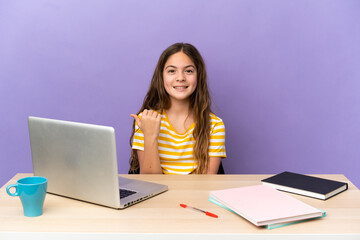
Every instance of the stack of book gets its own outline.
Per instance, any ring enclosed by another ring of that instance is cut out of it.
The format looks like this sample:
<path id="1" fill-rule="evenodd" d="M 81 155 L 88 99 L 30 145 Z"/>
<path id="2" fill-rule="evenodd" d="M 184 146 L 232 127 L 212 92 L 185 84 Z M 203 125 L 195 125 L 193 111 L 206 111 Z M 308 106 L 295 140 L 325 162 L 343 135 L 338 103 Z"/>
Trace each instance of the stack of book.
<path id="1" fill-rule="evenodd" d="M 295 223 L 306 220 L 323 217 L 327 214 L 326 213 L 288 195 L 269 186 L 263 185 L 256 185 L 245 187 L 211 191 L 210 193 L 209 200 L 214 203 L 241 216 L 257 226 L 262 226 L 271 229 Z"/>

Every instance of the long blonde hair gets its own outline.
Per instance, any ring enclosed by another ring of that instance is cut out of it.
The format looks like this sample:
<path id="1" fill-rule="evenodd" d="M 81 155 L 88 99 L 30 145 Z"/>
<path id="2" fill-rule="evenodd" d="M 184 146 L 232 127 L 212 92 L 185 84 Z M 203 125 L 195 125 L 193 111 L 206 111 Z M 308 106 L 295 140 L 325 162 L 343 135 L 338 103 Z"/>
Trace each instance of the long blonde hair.
<path id="1" fill-rule="evenodd" d="M 139 114 L 146 109 L 151 109 L 156 110 L 162 113 L 164 109 L 169 109 L 171 104 L 170 98 L 164 87 L 163 72 L 165 64 L 170 56 L 180 51 L 184 53 L 194 62 L 197 72 L 197 87 L 190 97 L 190 110 L 192 111 L 195 123 L 193 134 L 195 141 L 193 153 L 197 166 L 195 173 L 200 174 L 206 173 L 209 157 L 208 152 L 210 137 L 210 127 L 211 99 L 207 84 L 207 76 L 204 61 L 198 50 L 193 45 L 186 43 L 175 43 L 166 49 L 161 55 L 159 59 L 152 78 L 149 89 L 144 99 L 143 104 L 137 114 Z M 129 172 L 137 172 L 140 166 L 136 150 L 132 149 L 130 161 L 130 168 Z M 132 146 L 132 142 L 135 132 L 135 120 L 133 123 L 133 130 L 130 139 L 130 146 Z"/>

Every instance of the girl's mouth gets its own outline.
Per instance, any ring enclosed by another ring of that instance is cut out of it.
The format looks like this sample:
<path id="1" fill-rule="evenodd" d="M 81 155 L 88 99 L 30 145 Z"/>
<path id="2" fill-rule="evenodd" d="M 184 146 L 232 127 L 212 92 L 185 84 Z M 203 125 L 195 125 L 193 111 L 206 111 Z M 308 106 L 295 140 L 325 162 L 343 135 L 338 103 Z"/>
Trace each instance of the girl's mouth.
<path id="1" fill-rule="evenodd" d="M 189 87 L 186 86 L 175 86 L 173 87 L 177 90 L 184 90 Z"/>

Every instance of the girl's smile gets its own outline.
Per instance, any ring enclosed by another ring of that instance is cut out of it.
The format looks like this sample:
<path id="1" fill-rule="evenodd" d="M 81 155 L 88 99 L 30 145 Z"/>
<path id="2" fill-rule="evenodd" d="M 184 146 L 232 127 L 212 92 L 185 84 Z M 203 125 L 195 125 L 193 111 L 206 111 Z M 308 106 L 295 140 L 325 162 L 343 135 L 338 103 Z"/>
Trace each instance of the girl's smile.
<path id="1" fill-rule="evenodd" d="M 187 86 L 174 86 L 173 88 L 178 91 L 183 92 L 184 91 L 189 87 Z"/>

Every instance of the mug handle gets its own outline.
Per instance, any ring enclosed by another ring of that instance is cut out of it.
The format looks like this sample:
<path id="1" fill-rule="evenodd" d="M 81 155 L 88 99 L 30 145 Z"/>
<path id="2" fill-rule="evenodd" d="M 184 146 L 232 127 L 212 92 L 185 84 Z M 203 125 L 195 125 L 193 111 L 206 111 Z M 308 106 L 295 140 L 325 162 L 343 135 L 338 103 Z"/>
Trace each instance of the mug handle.
<path id="1" fill-rule="evenodd" d="M 12 185 L 8 185 L 6 189 L 6 190 L 8 194 L 9 195 L 15 197 L 15 196 L 19 196 L 19 194 L 17 190 L 18 184 L 10 184 Z M 10 188 L 14 187 L 15 187 L 16 190 L 15 193 L 12 194 L 10 191 Z"/>

